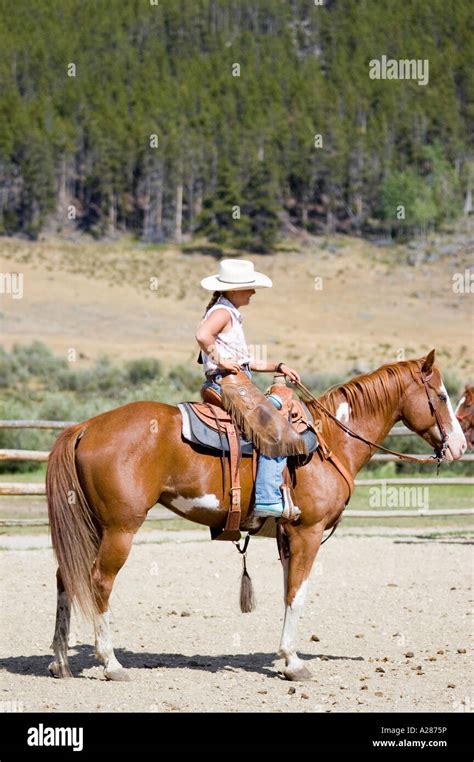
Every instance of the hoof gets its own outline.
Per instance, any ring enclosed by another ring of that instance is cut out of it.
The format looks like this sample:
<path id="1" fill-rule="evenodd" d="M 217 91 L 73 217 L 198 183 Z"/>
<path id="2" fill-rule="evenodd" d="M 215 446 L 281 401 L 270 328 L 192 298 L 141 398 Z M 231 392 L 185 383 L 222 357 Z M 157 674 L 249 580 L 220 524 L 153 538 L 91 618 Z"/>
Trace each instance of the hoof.
<path id="1" fill-rule="evenodd" d="M 309 669 L 305 666 L 299 668 L 291 670 L 284 670 L 283 674 L 286 679 L 292 681 L 306 681 L 311 680 L 313 676 Z"/>
<path id="2" fill-rule="evenodd" d="M 125 669 L 115 669 L 117 670 L 112 670 L 104 673 L 107 680 L 114 681 L 120 681 L 124 682 L 132 680 L 131 679 L 128 673 Z"/>
<path id="3" fill-rule="evenodd" d="M 61 664 L 56 661 L 54 661 L 49 664 L 48 669 L 50 673 L 53 677 L 57 679 L 68 678 L 72 678 L 73 676 L 68 664 Z"/>

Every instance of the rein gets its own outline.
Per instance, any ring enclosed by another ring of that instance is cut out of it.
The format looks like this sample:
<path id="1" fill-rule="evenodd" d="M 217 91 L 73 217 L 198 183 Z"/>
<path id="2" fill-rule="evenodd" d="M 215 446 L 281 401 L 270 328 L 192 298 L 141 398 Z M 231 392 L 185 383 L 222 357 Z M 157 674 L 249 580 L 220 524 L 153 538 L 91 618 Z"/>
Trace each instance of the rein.
<path id="1" fill-rule="evenodd" d="M 315 405 L 315 406 L 332 420 L 348 435 L 372 447 L 407 461 L 423 464 L 437 464 L 438 468 L 444 458 L 447 445 L 447 441 L 448 437 L 444 426 L 439 416 L 429 391 L 428 381 L 431 377 L 431 374 L 426 377 L 422 374 L 421 378 L 427 395 L 430 411 L 435 418 L 437 424 L 441 435 L 441 441 L 440 446 L 435 455 L 425 458 L 419 458 L 407 455 L 375 443 L 358 434 L 343 423 L 317 399 L 303 383 L 299 382 L 294 382 L 297 387 L 301 389 Z"/>

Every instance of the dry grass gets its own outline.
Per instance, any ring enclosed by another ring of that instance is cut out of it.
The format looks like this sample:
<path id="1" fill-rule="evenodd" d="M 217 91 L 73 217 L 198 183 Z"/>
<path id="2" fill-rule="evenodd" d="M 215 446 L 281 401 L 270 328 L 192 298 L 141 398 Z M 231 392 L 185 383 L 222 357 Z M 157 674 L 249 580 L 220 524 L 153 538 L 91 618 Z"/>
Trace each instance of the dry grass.
<path id="1" fill-rule="evenodd" d="M 455 254 L 409 267 L 405 247 L 379 248 L 363 240 L 335 237 L 328 251 L 327 242 L 312 238 L 271 256 L 251 255 L 256 267 L 273 278 L 274 289 L 257 293 L 244 313 L 248 343 L 265 346 L 268 359 L 285 359 L 301 371 L 347 373 L 356 365 L 365 370 L 406 357 L 420 356 L 435 346 L 441 366 L 467 379 L 473 375 L 473 361 L 469 356 L 470 294 L 453 294 L 452 275 L 469 267 L 467 245 Z M 5 294 L 2 299 L 2 317 L 5 345 L 40 339 L 62 354 L 73 347 L 84 364 L 105 350 L 116 359 L 149 356 L 160 358 L 166 365 L 195 362 L 196 350 L 194 334 L 208 296 L 200 287 L 199 280 L 219 267 L 211 254 L 186 253 L 176 248 L 143 247 L 129 240 L 105 243 L 83 239 L 62 241 L 55 238 L 34 242 L 0 238 L 0 272 L 24 272 L 24 298 L 15 300 Z M 158 289 L 149 288 L 152 278 L 158 278 Z M 322 289 L 318 291 L 316 278 L 322 278 Z"/>

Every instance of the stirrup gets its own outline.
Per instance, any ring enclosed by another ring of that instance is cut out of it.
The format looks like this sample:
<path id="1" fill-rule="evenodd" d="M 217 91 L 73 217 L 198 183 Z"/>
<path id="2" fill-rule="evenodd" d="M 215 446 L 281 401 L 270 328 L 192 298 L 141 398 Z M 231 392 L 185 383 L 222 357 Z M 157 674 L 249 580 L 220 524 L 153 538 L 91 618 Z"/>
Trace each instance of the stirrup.
<path id="1" fill-rule="evenodd" d="M 287 485 L 281 485 L 280 489 L 282 493 L 283 501 L 283 512 L 281 518 L 291 522 L 297 520 L 301 515 L 301 511 L 293 502 L 290 489 Z"/>

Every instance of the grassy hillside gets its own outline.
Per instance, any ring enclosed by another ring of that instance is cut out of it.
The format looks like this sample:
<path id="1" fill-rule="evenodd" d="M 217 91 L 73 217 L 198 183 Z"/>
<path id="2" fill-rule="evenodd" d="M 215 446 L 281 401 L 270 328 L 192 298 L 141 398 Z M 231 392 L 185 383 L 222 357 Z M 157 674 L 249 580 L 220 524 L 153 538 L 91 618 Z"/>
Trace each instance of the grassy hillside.
<path id="1" fill-rule="evenodd" d="M 368 370 L 398 359 L 418 357 L 434 346 L 445 374 L 455 373 L 459 384 L 473 377 L 470 327 L 472 318 L 470 292 L 455 293 L 452 277 L 470 267 L 473 236 L 470 227 L 460 231 L 406 245 L 377 246 L 357 238 L 297 236 L 285 242 L 273 256 L 251 255 L 256 267 L 273 278 L 274 288 L 258 292 L 243 312 L 247 340 L 271 359 L 288 361 L 308 374 L 344 376 L 356 370 Z M 201 278 L 218 270 L 217 253 L 205 246 L 173 247 L 142 246 L 128 239 L 100 244 L 85 236 L 67 241 L 51 238 L 33 242 L 9 238 L 0 239 L 0 271 L 23 273 L 23 297 L 17 300 L 5 293 L 1 303 L 1 324 L 4 347 L 40 340 L 66 360 L 70 349 L 76 350 L 75 368 L 89 365 L 102 353 L 107 352 L 114 362 L 143 357 L 155 357 L 166 368 L 181 364 L 197 371 L 194 333 L 209 296 L 199 285 Z"/>

